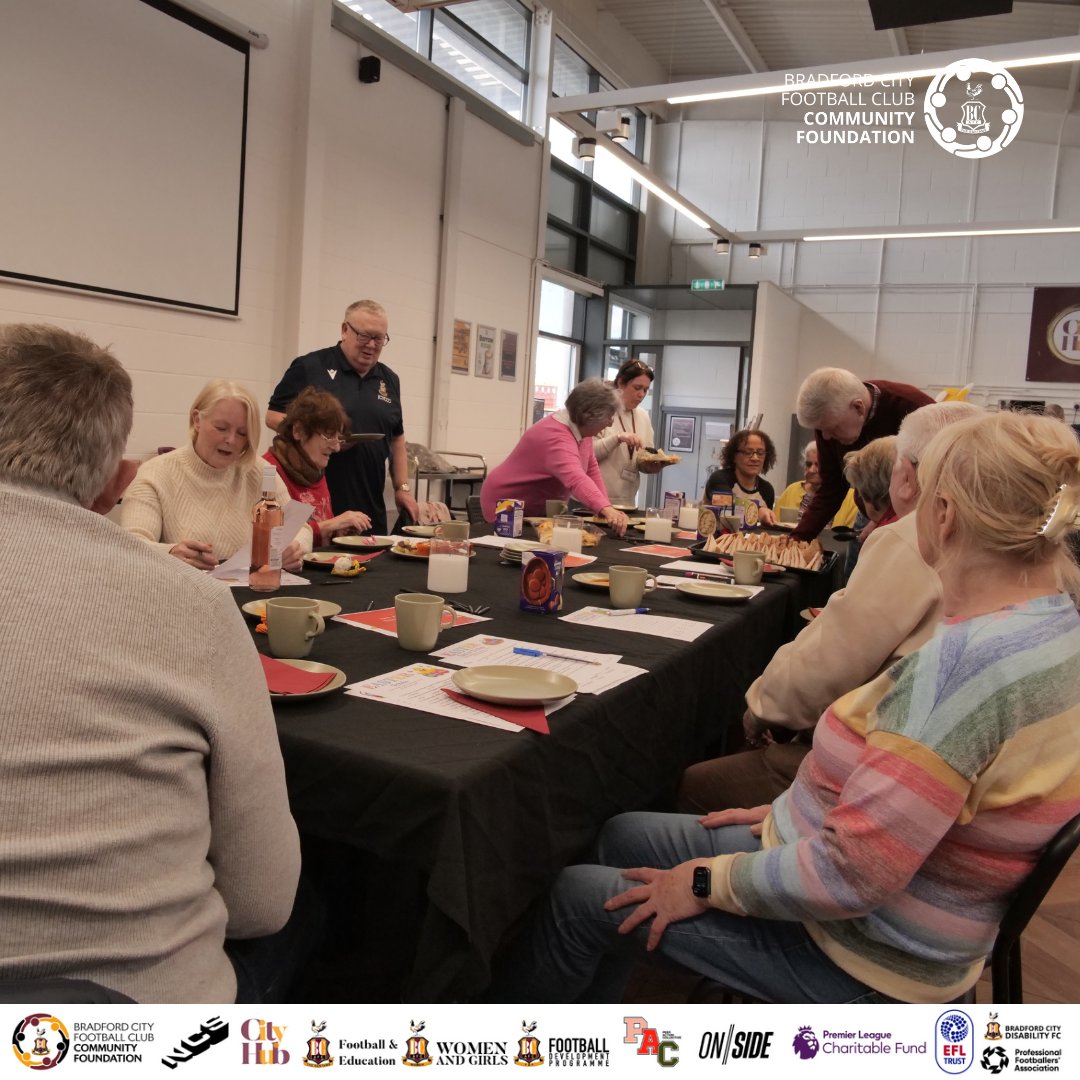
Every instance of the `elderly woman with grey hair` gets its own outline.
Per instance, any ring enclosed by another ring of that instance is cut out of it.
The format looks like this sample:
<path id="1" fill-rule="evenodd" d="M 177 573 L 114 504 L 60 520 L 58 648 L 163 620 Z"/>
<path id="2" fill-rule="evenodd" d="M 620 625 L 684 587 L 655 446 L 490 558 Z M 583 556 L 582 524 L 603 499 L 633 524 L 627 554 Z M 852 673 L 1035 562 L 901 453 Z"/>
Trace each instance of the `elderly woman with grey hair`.
<path id="1" fill-rule="evenodd" d="M 612 506 L 593 451 L 592 438 L 611 424 L 620 402 L 615 390 L 598 379 L 588 379 L 576 386 L 568 396 L 564 407 L 528 429 L 506 459 L 487 476 L 481 491 L 481 501 L 485 520 L 493 521 L 498 501 L 511 498 L 524 500 L 526 515 L 544 515 L 546 500 L 561 500 L 571 496 L 606 520 L 620 537 L 626 531 L 627 517 Z"/>

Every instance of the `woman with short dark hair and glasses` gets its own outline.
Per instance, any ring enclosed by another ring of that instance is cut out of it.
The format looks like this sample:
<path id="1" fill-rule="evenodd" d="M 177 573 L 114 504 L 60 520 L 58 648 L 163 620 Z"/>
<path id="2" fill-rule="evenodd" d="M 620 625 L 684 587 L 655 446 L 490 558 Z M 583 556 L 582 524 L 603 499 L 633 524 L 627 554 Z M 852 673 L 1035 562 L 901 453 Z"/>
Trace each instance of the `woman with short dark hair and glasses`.
<path id="1" fill-rule="evenodd" d="M 335 535 L 367 532 L 372 526 L 367 514 L 351 509 L 334 516 L 324 472 L 332 454 L 341 449 L 349 430 L 349 420 L 340 402 L 330 393 L 309 387 L 301 392 L 288 408 L 269 449 L 262 457 L 276 468 L 292 499 L 303 502 L 313 507 L 310 525 L 316 545 L 326 544 Z"/>
<path id="2" fill-rule="evenodd" d="M 638 504 L 641 475 L 659 472 L 663 466 L 660 462 L 640 464 L 636 461 L 638 449 L 656 446 L 650 416 L 639 406 L 649 391 L 654 378 L 654 370 L 641 360 L 633 359 L 622 364 L 614 378 L 614 386 L 620 400 L 620 406 L 611 425 L 593 439 L 593 449 L 609 496 L 615 504 L 631 508 Z"/>
<path id="3" fill-rule="evenodd" d="M 725 493 L 732 495 L 736 509 L 741 507 L 746 525 L 775 525 L 775 518 L 772 509 L 775 499 L 774 489 L 770 483 L 761 478 L 761 474 L 769 471 L 777 461 L 775 447 L 770 437 L 761 430 L 741 429 L 732 435 L 721 451 L 721 466 L 708 477 L 703 497 L 705 504 L 712 504 L 714 495 Z"/>

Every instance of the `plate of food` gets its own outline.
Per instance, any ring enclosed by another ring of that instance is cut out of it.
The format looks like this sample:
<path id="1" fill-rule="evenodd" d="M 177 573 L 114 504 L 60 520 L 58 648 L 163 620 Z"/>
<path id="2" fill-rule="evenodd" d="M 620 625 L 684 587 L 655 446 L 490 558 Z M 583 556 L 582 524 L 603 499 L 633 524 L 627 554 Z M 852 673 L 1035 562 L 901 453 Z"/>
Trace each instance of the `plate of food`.
<path id="1" fill-rule="evenodd" d="M 318 690 L 302 693 L 279 694 L 271 692 L 270 697 L 273 701 L 282 702 L 304 700 L 321 696 L 331 693 L 341 688 L 346 681 L 346 676 L 343 671 L 331 665 L 300 659 L 282 659 L 278 662 L 312 674 L 333 674 L 331 680 Z"/>
<path id="2" fill-rule="evenodd" d="M 802 542 L 789 537 L 759 532 L 724 533 L 710 538 L 701 543 L 691 546 L 690 553 L 693 558 L 720 563 L 730 559 L 735 552 L 750 551 L 763 555 L 767 562 L 778 565 L 791 572 L 820 574 L 829 573 L 837 558 L 836 552 L 825 552 L 816 541 Z"/>
<path id="3" fill-rule="evenodd" d="M 585 588 L 608 591 L 609 587 L 609 575 L 605 572 L 583 572 L 572 575 L 572 580 L 579 585 Z"/>
<path id="4" fill-rule="evenodd" d="M 752 590 L 736 585 L 719 582 L 713 582 L 698 579 L 679 582 L 676 586 L 677 591 L 695 599 L 724 603 L 740 603 L 749 600 L 754 594 Z"/>
<path id="5" fill-rule="evenodd" d="M 401 531 L 411 536 L 416 536 L 426 538 L 430 538 L 434 536 L 438 527 L 434 525 L 406 525 L 402 527 Z"/>
<path id="6" fill-rule="evenodd" d="M 391 536 L 361 535 L 346 535 L 332 537 L 332 543 L 341 547 L 369 551 L 388 549 L 398 542 Z"/>
<path id="7" fill-rule="evenodd" d="M 337 576 L 352 577 L 364 572 L 365 568 L 359 559 L 339 552 L 314 552 L 303 555 L 303 564 L 309 569 L 327 571 Z"/>
<path id="8" fill-rule="evenodd" d="M 251 618 L 261 621 L 265 617 L 266 609 L 266 602 L 261 600 L 247 602 L 241 606 L 241 610 Z M 341 613 L 341 606 L 327 601 L 317 600 L 318 608 L 316 613 L 327 620 Z"/>
<path id="9" fill-rule="evenodd" d="M 425 560 L 430 557 L 431 542 L 427 540 L 402 540 L 397 542 L 389 549 L 391 554 L 399 557 Z M 469 558 L 475 557 L 476 548 L 469 544 Z"/>
<path id="10" fill-rule="evenodd" d="M 583 548 L 598 546 L 603 536 L 602 530 L 584 521 L 581 530 Z M 540 521 L 535 527 L 540 543 L 546 546 L 551 545 L 554 528 L 554 523 L 552 519 L 547 518 Z"/>
<path id="11" fill-rule="evenodd" d="M 577 683 L 567 676 L 546 669 L 509 665 L 491 665 L 465 668 L 454 671 L 451 677 L 455 686 L 463 693 L 483 701 L 499 704 L 518 706 L 539 705 L 560 700 L 576 692 L 578 688 Z"/>
<path id="12" fill-rule="evenodd" d="M 766 562 L 763 566 L 763 573 L 768 574 L 777 574 L 786 572 L 787 567 L 774 563 Z M 733 560 L 731 556 L 720 556 L 718 560 L 720 563 L 730 568 L 733 566 Z"/>

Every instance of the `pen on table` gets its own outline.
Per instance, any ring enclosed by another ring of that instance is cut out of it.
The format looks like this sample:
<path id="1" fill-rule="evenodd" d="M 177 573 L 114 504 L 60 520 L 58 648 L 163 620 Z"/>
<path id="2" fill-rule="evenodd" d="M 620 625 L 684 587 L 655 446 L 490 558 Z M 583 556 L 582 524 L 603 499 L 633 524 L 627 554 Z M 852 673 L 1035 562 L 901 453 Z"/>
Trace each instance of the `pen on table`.
<path id="1" fill-rule="evenodd" d="M 647 607 L 637 607 L 637 608 L 613 610 L 609 610 L 605 613 L 609 616 L 624 616 L 638 614 L 647 614 L 651 610 Z"/>
<path id="2" fill-rule="evenodd" d="M 373 609 L 374 605 L 374 600 L 370 600 L 367 606 L 366 611 L 370 611 Z"/>
<path id="3" fill-rule="evenodd" d="M 552 658 L 562 659 L 567 660 L 595 665 L 601 665 L 601 661 L 533 649 L 522 647 L 513 647 L 513 653 L 521 655 L 535 657 L 546 656 Z"/>

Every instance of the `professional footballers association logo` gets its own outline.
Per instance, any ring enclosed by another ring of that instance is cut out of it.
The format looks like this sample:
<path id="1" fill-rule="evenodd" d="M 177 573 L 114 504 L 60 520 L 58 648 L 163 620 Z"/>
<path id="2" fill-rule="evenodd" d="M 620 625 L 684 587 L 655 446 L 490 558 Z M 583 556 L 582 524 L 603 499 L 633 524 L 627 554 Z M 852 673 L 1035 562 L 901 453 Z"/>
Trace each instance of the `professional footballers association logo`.
<path id="1" fill-rule="evenodd" d="M 816 1035 L 808 1025 L 799 1028 L 793 1042 L 793 1050 L 801 1059 L 805 1060 L 815 1058 L 819 1050 L 819 1042 Z"/>
<path id="2" fill-rule="evenodd" d="M 998 1045 L 984 1049 L 981 1058 L 981 1067 L 993 1074 L 998 1074 L 1008 1067 L 1009 1059 L 1004 1049 Z"/>
<path id="3" fill-rule="evenodd" d="M 24 1065 L 35 1070 L 48 1070 L 59 1064 L 67 1054 L 70 1044 L 68 1030 L 60 1019 L 47 1013 L 36 1013 L 26 1017 L 16 1025 L 13 1035 L 13 1049 L 16 1057 Z"/>
<path id="4" fill-rule="evenodd" d="M 1023 96 L 1016 81 L 1006 69 L 992 62 L 976 58 L 970 58 L 952 63 L 931 80 L 924 99 L 924 117 L 931 136 L 946 151 L 958 157 L 978 159 L 992 156 L 1007 147 L 1018 132 L 1024 116 Z"/>

